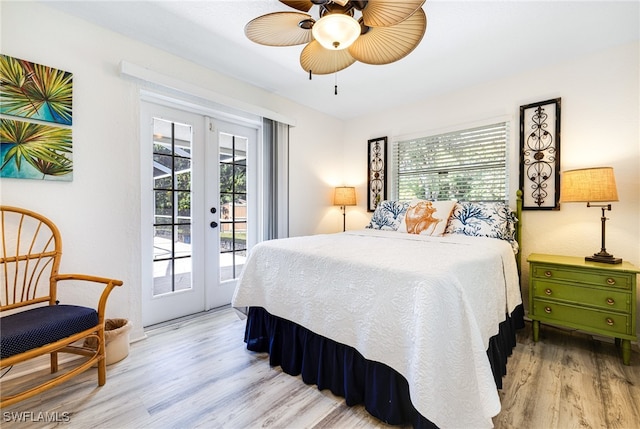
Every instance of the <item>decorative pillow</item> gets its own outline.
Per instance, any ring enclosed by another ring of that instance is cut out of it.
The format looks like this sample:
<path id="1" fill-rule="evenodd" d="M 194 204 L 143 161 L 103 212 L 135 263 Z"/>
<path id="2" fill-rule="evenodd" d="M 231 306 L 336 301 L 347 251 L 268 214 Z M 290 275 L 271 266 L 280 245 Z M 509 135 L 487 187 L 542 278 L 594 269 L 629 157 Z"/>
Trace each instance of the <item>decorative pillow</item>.
<path id="1" fill-rule="evenodd" d="M 518 220 L 515 215 L 505 203 L 501 202 L 462 202 L 456 204 L 451 215 L 445 231 L 446 234 L 461 234 L 471 236 L 498 238 L 509 241 L 517 252 L 517 243 L 515 239 L 515 225 Z"/>
<path id="2" fill-rule="evenodd" d="M 413 200 L 409 203 L 404 216 L 403 221 L 398 229 L 398 231 L 414 234 L 418 234 L 434 236 L 441 236 L 445 231 L 449 217 L 457 201 L 439 201 L 417 200 Z"/>
<path id="3" fill-rule="evenodd" d="M 372 216 L 370 223 L 366 228 L 382 230 L 397 230 L 402 221 L 409 202 L 385 200 L 379 203 Z"/>

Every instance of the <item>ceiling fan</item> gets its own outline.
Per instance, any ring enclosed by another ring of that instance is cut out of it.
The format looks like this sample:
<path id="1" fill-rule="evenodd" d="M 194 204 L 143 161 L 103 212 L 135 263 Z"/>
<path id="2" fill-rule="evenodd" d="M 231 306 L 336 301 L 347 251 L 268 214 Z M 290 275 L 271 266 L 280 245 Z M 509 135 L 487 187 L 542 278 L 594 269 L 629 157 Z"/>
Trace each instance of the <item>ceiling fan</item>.
<path id="1" fill-rule="evenodd" d="M 427 21 L 422 6 L 426 0 L 278 0 L 282 3 L 301 12 L 285 11 L 266 14 L 251 20 L 245 27 L 245 34 L 251 41 L 268 46 L 290 46 L 306 44 L 301 53 L 300 62 L 301 66 L 309 75 L 334 73 L 347 67 L 358 61 L 368 64 L 377 65 L 392 63 L 406 56 L 418 46 L 425 32 Z M 314 6 L 318 6 L 318 20 L 306 13 Z"/>

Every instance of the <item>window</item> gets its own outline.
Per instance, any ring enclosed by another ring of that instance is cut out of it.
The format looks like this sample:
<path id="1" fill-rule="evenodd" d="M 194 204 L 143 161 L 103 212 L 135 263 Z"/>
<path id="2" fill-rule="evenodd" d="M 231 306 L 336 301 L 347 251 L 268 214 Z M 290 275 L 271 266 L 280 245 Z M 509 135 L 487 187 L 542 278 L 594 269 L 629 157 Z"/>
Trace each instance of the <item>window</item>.
<path id="1" fill-rule="evenodd" d="M 234 279 L 238 277 L 246 259 L 247 243 L 247 148 L 248 144 L 247 139 L 239 136 L 221 133 L 220 138 L 219 158 L 220 166 L 220 237 L 221 269 L 220 273 L 222 281 Z"/>
<path id="2" fill-rule="evenodd" d="M 154 228 L 153 262 L 154 266 L 154 296 L 191 288 L 191 225 L 191 173 L 192 133 L 191 126 L 161 119 L 153 118 L 153 162 Z"/>
<path id="3" fill-rule="evenodd" d="M 507 159 L 508 123 L 504 122 L 495 124 L 431 136 L 394 142 L 392 155 L 394 172 L 394 198 L 401 200 L 420 198 L 439 200 L 457 199 L 463 201 L 507 201 L 508 178 Z"/>

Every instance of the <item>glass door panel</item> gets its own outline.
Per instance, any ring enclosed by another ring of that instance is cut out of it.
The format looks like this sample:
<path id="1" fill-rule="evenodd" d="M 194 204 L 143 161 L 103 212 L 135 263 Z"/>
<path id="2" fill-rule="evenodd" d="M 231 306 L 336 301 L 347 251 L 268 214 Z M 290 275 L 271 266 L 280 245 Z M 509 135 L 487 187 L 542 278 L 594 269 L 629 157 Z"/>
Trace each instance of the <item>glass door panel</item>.
<path id="1" fill-rule="evenodd" d="M 153 123 L 153 189 L 154 195 L 153 278 L 153 296 L 176 292 L 192 288 L 191 209 L 191 164 L 192 130 L 190 125 L 154 118 Z"/>
<path id="2" fill-rule="evenodd" d="M 220 171 L 220 205 L 221 209 L 220 254 L 220 271 L 221 281 L 234 280 L 239 274 L 246 258 L 247 240 L 247 217 L 248 211 L 247 188 L 247 138 L 230 134 L 220 133 L 219 143 Z"/>

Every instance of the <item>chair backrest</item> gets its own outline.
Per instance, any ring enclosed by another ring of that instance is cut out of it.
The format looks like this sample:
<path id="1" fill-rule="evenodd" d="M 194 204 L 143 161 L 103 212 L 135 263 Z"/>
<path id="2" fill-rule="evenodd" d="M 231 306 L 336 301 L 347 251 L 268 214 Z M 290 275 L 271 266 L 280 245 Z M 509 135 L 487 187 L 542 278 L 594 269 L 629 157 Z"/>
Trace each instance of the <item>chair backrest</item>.
<path id="1" fill-rule="evenodd" d="M 51 305 L 55 304 L 56 296 L 56 285 L 52 277 L 58 273 L 62 251 L 62 243 L 59 230 L 49 219 L 37 213 L 21 208 L 6 206 L 0 206 L 1 239 L 0 258 L 0 312 L 39 303 L 47 302 Z"/>

